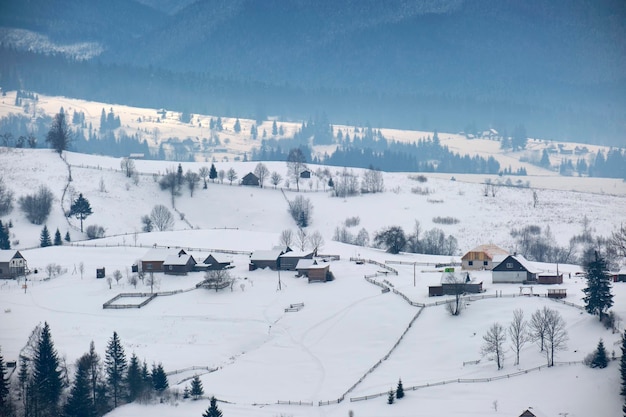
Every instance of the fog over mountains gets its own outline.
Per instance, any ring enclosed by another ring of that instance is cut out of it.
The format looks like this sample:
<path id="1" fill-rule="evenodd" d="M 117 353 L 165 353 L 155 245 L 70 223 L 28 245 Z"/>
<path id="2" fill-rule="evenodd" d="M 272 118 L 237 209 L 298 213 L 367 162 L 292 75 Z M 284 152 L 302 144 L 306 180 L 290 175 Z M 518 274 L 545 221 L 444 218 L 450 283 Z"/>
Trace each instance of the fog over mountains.
<path id="1" fill-rule="evenodd" d="M 58 62 L 49 57 L 34 69 L 31 62 L 45 59 L 12 55 L 0 69 L 0 84 L 5 88 L 37 89 L 43 93 L 77 95 L 83 98 L 198 112 L 211 111 L 227 115 L 262 117 L 269 115 L 305 120 L 318 113 L 326 113 L 332 123 L 347 122 L 417 129 L 456 131 L 489 128 L 512 131 L 515 126 L 523 123 L 530 136 L 624 145 L 626 134 L 626 7 L 623 1 L 554 1 L 438 0 L 342 1 L 166 0 L 116 0 L 106 3 L 65 0 L 34 0 L 1 5 L 0 22 L 4 55 L 17 53 L 6 45 L 28 49 L 5 34 L 13 29 L 29 30 L 64 45 L 91 42 L 103 51 L 87 61 Z M 42 73 L 47 66 L 63 66 L 54 77 Z"/>

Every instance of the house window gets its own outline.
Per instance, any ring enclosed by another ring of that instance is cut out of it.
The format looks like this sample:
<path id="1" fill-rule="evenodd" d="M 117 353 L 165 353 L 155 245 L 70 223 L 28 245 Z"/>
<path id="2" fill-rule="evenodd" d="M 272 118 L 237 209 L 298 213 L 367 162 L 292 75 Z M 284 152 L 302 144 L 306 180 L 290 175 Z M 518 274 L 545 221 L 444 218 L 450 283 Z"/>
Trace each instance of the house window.
<path id="1" fill-rule="evenodd" d="M 506 268 L 508 269 L 512 269 L 513 267 L 513 263 L 506 263 Z"/>
<path id="2" fill-rule="evenodd" d="M 169 270 L 173 270 L 173 266 L 171 265 L 169 265 Z"/>
<path id="3" fill-rule="evenodd" d="M 148 263 L 147 262 L 146 267 L 147 270 L 151 270 L 153 268 L 152 263 Z"/>
<path id="4" fill-rule="evenodd" d="M 471 266 L 473 266 L 473 261 L 469 260 L 471 261 L 468 261 L 468 265 Z"/>
<path id="5" fill-rule="evenodd" d="M 488 261 L 483 261 L 483 266 L 488 266 Z"/>

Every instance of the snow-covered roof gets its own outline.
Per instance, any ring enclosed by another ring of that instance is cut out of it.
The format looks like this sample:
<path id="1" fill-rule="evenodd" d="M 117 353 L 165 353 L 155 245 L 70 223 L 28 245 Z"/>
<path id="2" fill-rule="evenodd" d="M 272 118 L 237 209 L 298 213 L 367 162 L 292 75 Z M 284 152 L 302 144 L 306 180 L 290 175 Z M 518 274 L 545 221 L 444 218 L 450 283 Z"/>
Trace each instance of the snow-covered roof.
<path id="1" fill-rule="evenodd" d="M 266 261 L 270 260 L 274 261 L 278 259 L 282 253 L 282 251 L 280 250 L 259 250 L 254 252 L 253 252 L 251 256 L 251 261 Z"/>
<path id="2" fill-rule="evenodd" d="M 308 256 L 310 256 L 314 253 L 311 251 L 291 251 L 281 255 L 281 258 L 302 258 Z"/>
<path id="3" fill-rule="evenodd" d="M 161 248 L 151 248 L 145 253 L 141 259 L 144 261 L 154 261 L 165 260 L 168 256 L 173 255 L 177 256 L 181 251 L 183 252 L 185 251 L 181 249 Z"/>
<path id="4" fill-rule="evenodd" d="M 0 250 L 0 262 L 8 262 L 14 258 L 15 258 L 19 251 L 15 250 Z"/>
<path id="5" fill-rule="evenodd" d="M 479 283 L 480 281 L 478 280 L 467 271 L 456 271 L 452 272 L 443 272 L 441 276 L 441 284 L 456 283 Z M 467 277 L 470 277 L 468 282 Z"/>
<path id="6" fill-rule="evenodd" d="M 524 256 L 520 255 L 511 255 L 511 257 L 518 261 L 528 272 L 538 274 L 542 272 L 542 270 L 538 269 L 531 261 L 527 260 Z"/>
<path id="7" fill-rule="evenodd" d="M 193 259 L 191 255 L 185 254 L 180 254 L 182 255 L 173 254 L 175 255 L 170 255 L 165 258 L 164 264 L 169 265 L 185 265 L 189 262 L 190 258 Z"/>
<path id="8" fill-rule="evenodd" d="M 308 269 L 316 263 L 316 261 L 312 259 L 300 259 L 297 264 L 296 266 L 296 270 L 301 269 Z"/>

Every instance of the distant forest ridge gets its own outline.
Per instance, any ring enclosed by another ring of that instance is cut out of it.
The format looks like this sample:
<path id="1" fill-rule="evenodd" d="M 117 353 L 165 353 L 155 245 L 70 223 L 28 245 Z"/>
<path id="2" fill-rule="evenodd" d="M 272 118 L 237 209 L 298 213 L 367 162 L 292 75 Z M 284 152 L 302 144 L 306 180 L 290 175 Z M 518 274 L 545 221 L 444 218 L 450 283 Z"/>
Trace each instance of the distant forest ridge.
<path id="1" fill-rule="evenodd" d="M 207 73 L 180 72 L 88 61 L 77 61 L 61 55 L 43 55 L 0 46 L 0 83 L 4 90 L 26 89 L 48 95 L 60 95 L 88 100 L 142 107 L 163 108 L 188 113 L 210 114 L 264 120 L 271 115 L 293 120 L 307 120 L 311 115 L 325 113 L 331 123 L 396 128 L 403 129 L 475 133 L 490 126 L 501 131 L 511 131 L 517 125 L 524 125 L 530 136 L 567 141 L 623 146 L 626 132 L 622 107 L 607 105 L 595 107 L 590 105 L 562 107 L 540 103 L 524 103 L 517 100 L 479 99 L 461 95 L 406 93 L 388 93 L 350 88 L 322 88 L 308 89 L 285 84 L 272 84 L 259 81 L 247 81 L 213 76 Z M 615 95 L 620 90 L 604 86 Z M 576 98 L 576 91 L 567 93 Z"/>

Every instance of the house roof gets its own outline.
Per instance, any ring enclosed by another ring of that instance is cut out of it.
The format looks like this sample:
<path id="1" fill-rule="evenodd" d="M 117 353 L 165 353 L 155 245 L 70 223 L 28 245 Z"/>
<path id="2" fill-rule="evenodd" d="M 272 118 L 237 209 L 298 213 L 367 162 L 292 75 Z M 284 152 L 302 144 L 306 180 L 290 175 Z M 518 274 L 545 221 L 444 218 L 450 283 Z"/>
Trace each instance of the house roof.
<path id="1" fill-rule="evenodd" d="M 524 256 L 520 255 L 510 255 L 497 266 L 493 271 L 499 271 L 504 270 L 503 264 L 505 266 L 509 259 L 517 261 L 522 267 L 524 269 L 528 272 L 534 274 L 538 274 L 542 272 L 542 270 L 538 269 L 531 261 L 527 260 Z"/>
<path id="2" fill-rule="evenodd" d="M 484 244 L 476 247 L 465 254 L 461 259 L 465 259 L 469 254 L 475 252 L 480 252 L 485 253 L 492 261 L 496 255 L 508 255 L 507 251 L 493 244 Z"/>
<path id="3" fill-rule="evenodd" d="M 212 254 L 209 254 L 203 261 L 204 264 L 221 264 L 219 263 L 229 264 L 232 262 L 227 260 L 222 260 L 215 258 L 216 257 Z"/>
<path id="4" fill-rule="evenodd" d="M 251 256 L 251 261 L 275 261 L 284 253 L 280 250 L 258 250 L 253 252 Z"/>
<path id="5" fill-rule="evenodd" d="M 196 262 L 195 261 L 192 256 L 187 254 L 182 254 L 178 255 L 176 254 L 172 254 L 174 255 L 170 255 L 165 258 L 164 265 L 187 265 L 191 258 L 194 264 Z"/>
<path id="6" fill-rule="evenodd" d="M 250 172 L 249 173 L 245 175 L 242 179 L 254 179 L 258 180 L 259 178 L 254 173 Z"/>
<path id="7" fill-rule="evenodd" d="M 317 260 L 311 259 L 300 259 L 297 264 L 296 266 L 296 270 L 303 270 L 324 269 L 329 268 L 329 263 L 323 262 L 318 262 Z"/>
<path id="8" fill-rule="evenodd" d="M 467 283 L 476 283 L 481 282 L 478 280 L 467 271 L 455 271 L 453 272 L 443 272 L 441 276 L 441 284 L 447 284 L 462 283 L 460 282 Z M 466 280 L 469 275 L 469 281 Z M 450 280 L 447 278 L 450 277 Z"/>
<path id="9" fill-rule="evenodd" d="M 313 255 L 313 251 L 289 251 L 279 256 L 282 258 L 302 258 Z"/>
<path id="10" fill-rule="evenodd" d="M 0 262 L 8 262 L 13 259 L 17 257 L 18 258 L 23 258 L 19 251 L 15 250 L 0 250 Z"/>
<path id="11" fill-rule="evenodd" d="M 157 248 L 151 248 L 153 249 L 148 250 L 141 259 L 143 261 L 164 261 L 169 255 L 173 255 L 177 256 L 180 254 L 186 254 L 186 252 L 182 249 Z"/>

